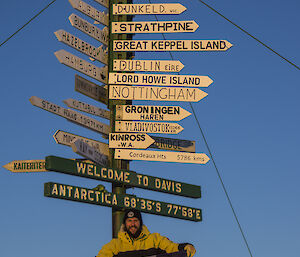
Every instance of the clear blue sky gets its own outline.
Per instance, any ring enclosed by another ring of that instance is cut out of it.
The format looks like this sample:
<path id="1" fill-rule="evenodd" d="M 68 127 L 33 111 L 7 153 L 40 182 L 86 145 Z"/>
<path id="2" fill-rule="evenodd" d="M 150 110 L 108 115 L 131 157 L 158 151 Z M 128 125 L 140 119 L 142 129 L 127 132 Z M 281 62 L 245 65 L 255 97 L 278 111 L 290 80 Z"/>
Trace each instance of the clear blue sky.
<path id="1" fill-rule="evenodd" d="M 186 65 L 180 74 L 208 75 L 215 81 L 207 90 L 208 97 L 193 105 L 222 176 L 254 257 L 298 257 L 300 252 L 299 159 L 300 128 L 299 115 L 299 71 L 263 47 L 196 0 L 191 1 L 181 0 L 188 10 L 181 15 L 159 16 L 159 20 L 194 20 L 200 25 L 196 33 L 166 34 L 167 39 L 226 39 L 234 45 L 228 52 L 193 52 L 174 53 L 174 57 Z M 53 53 L 58 50 L 64 49 L 87 60 L 85 56 L 57 41 L 54 31 L 63 29 L 97 46 L 97 42 L 71 26 L 67 17 L 73 12 L 87 20 L 92 20 L 73 9 L 67 0 L 59 0 L 0 49 L 1 85 L 1 121 L 0 222 L 0 257 L 51 257 L 55 256 L 94 257 L 102 245 L 111 240 L 111 208 L 48 198 L 43 197 L 43 184 L 50 181 L 93 188 L 99 183 L 95 181 L 52 172 L 31 174 L 14 174 L 1 167 L 12 160 L 42 159 L 49 154 L 69 158 L 78 158 L 71 148 L 56 144 L 52 135 L 59 129 L 95 139 L 102 140 L 99 134 L 71 123 L 60 117 L 32 106 L 29 101 L 30 96 L 37 96 L 65 107 L 62 101 L 68 98 L 73 98 L 104 108 L 104 105 L 74 91 L 74 79 L 75 71 L 59 63 Z M 198 223 L 147 214 L 143 215 L 145 223 L 151 232 L 158 232 L 177 242 L 192 242 L 197 250 L 196 257 L 245 257 L 249 255 L 211 161 L 207 165 L 175 164 L 133 161 L 130 169 L 138 172 L 202 186 L 202 199 L 192 199 L 144 190 L 130 189 L 128 193 L 147 198 L 201 208 L 203 212 L 203 221 Z M 292 61 L 300 66 L 299 29 L 299 0 L 267 1 L 207 0 L 208 3 Z M 29 0 L 25 1 L 10 0 L 2 2 L 0 12 L 1 42 L 41 9 L 50 1 Z M 179 123 L 185 128 L 176 138 L 196 140 L 196 151 L 208 153 L 192 115 Z M 136 59 L 169 59 L 168 53 L 137 53 Z M 134 39 L 162 39 L 161 34 L 136 35 Z M 155 20 L 150 16 L 136 16 L 135 20 Z M 85 1 L 103 11 L 105 9 L 92 0 Z M 188 103 L 181 103 L 182 108 L 190 110 Z M 110 192 L 112 185 L 102 182 Z M 150 104 L 146 102 L 135 102 L 135 104 Z M 177 1 L 165 0 L 156 3 Z"/>

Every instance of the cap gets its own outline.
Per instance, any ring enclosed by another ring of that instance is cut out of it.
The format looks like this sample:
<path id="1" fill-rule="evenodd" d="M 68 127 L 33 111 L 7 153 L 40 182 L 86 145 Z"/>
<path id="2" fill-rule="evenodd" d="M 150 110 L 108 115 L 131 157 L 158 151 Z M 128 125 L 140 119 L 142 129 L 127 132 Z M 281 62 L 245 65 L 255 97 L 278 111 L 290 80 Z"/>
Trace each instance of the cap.
<path id="1" fill-rule="evenodd" d="M 135 218 L 139 219 L 139 220 L 142 226 L 142 219 L 141 212 L 139 210 L 133 209 L 128 209 L 127 211 L 126 209 L 123 220 L 123 223 L 124 225 L 127 218 L 131 218 L 135 217 Z"/>

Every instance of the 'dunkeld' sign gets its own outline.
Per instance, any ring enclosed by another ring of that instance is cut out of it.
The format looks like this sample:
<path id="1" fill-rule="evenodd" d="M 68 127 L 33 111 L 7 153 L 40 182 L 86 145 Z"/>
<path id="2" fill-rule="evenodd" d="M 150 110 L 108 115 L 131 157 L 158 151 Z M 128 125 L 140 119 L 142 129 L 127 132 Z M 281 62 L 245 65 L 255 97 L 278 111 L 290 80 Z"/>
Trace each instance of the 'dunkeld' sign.
<path id="1" fill-rule="evenodd" d="M 165 202 L 141 198 L 131 195 L 118 194 L 106 192 L 101 192 L 96 190 L 74 186 L 56 183 L 52 182 L 44 183 L 44 196 L 48 197 L 61 199 L 75 201 L 109 207 L 130 208 L 138 209 L 142 212 L 164 216 L 176 218 L 193 221 L 201 221 L 202 219 L 201 209 L 194 208 L 180 205 L 177 205 Z"/>
<path id="2" fill-rule="evenodd" d="M 113 40 L 113 51 L 225 51 L 232 47 L 231 43 L 225 40 Z"/>
<path id="3" fill-rule="evenodd" d="M 194 198 L 201 198 L 201 190 L 200 186 L 184 183 L 167 179 L 150 176 L 143 174 L 135 173 L 137 172 L 121 169 L 116 169 L 108 167 L 101 166 L 93 163 L 86 163 L 82 161 L 76 160 L 67 159 L 59 157 L 53 156 L 47 156 L 45 160 L 46 164 L 45 166 L 47 170 L 52 171 L 98 180 L 103 181 L 122 184 L 149 190 L 172 194 L 182 196 Z"/>

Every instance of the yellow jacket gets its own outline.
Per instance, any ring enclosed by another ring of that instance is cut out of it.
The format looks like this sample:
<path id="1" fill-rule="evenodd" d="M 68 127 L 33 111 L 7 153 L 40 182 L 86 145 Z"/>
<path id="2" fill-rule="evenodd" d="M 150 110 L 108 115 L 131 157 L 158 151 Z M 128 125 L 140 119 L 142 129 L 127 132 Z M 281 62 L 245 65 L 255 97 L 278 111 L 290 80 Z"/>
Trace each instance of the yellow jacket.
<path id="1" fill-rule="evenodd" d="M 187 244 L 178 244 L 171 241 L 167 238 L 162 236 L 158 233 L 150 233 L 146 226 L 143 225 L 141 233 L 138 238 L 132 239 L 124 230 L 124 226 L 123 224 L 118 234 L 118 238 L 112 239 L 109 243 L 105 244 L 99 252 L 97 257 L 135 257 L 155 255 L 157 254 L 177 252 L 177 251 L 182 249 Z"/>

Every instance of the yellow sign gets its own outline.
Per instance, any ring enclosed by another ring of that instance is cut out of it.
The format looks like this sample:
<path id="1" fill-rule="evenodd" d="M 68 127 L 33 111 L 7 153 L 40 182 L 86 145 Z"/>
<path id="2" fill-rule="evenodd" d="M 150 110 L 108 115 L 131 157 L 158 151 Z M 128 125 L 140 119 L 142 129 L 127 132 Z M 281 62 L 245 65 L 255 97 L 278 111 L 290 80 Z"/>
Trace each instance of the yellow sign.
<path id="1" fill-rule="evenodd" d="M 2 167 L 12 172 L 18 173 L 25 172 L 23 173 L 32 172 L 44 172 L 48 171 L 45 169 L 45 160 L 17 160 L 10 162 Z"/>

